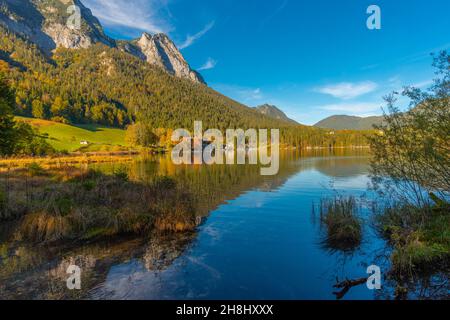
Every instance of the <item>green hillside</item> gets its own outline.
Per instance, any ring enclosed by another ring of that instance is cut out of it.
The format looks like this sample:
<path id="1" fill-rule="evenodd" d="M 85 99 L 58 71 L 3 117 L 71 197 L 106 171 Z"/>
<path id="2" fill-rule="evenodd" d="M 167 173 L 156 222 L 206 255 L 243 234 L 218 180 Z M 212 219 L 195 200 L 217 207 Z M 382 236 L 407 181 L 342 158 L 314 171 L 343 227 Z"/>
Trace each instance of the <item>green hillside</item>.
<path id="1" fill-rule="evenodd" d="M 34 127 L 39 129 L 41 133 L 50 135 L 48 141 L 55 149 L 60 150 L 75 151 L 81 148 L 87 148 L 80 143 L 83 141 L 88 141 L 90 150 L 101 150 L 102 148 L 106 149 L 112 146 L 126 146 L 125 139 L 125 130 L 100 126 L 98 125 L 68 125 L 45 120 L 21 117 L 16 117 L 16 121 L 22 121 L 28 123 Z"/>
<path id="2" fill-rule="evenodd" d="M 262 114 L 271 118 L 284 121 L 292 125 L 298 125 L 300 124 L 291 119 L 281 110 L 275 106 L 273 105 L 266 104 L 253 108 L 257 111 Z"/>
<path id="3" fill-rule="evenodd" d="M 353 116 L 341 115 L 335 115 L 327 118 L 321 121 L 314 125 L 314 126 L 318 128 L 340 130 L 369 130 L 373 129 L 373 126 L 382 124 L 384 118 L 380 116 L 366 117 L 367 118 Z"/>
<path id="4" fill-rule="evenodd" d="M 161 69 L 120 50 L 99 44 L 86 49 L 69 50 L 60 48 L 51 56 L 46 56 L 33 44 L 0 26 L 0 73 L 5 73 L 16 93 L 16 115 L 29 118 L 50 119 L 66 119 L 69 123 L 84 124 L 95 124 L 100 127 L 78 126 L 73 129 L 66 128 L 64 136 L 57 132 L 48 132 L 54 134 L 52 144 L 59 149 L 75 150 L 79 148 L 80 139 L 85 139 L 94 143 L 113 143 L 117 139 L 109 137 L 104 127 L 123 129 L 132 123 L 141 122 L 153 128 L 175 129 L 180 128 L 192 129 L 194 121 L 203 120 L 203 128 L 217 128 L 221 130 L 229 128 L 279 128 L 281 143 L 299 148 L 360 145 L 365 144 L 365 137 L 358 133 L 346 133 L 330 136 L 327 131 L 272 118 L 227 97 L 206 86 L 172 76 Z M 82 135 L 74 134 L 71 130 L 86 130 Z"/>

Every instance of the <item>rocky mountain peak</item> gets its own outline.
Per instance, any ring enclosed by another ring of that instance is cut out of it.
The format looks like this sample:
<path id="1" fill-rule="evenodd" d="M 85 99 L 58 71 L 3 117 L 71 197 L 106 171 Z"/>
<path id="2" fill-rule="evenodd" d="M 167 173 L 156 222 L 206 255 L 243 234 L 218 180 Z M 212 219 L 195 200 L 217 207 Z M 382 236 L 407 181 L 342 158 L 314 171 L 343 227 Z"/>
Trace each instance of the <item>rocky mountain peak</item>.
<path id="1" fill-rule="evenodd" d="M 0 25 L 13 32 L 20 35 L 34 43 L 50 56 L 54 49 L 61 47 L 72 49 L 88 48 L 96 43 L 102 43 L 110 47 L 118 47 L 122 50 L 163 69 L 172 75 L 190 80 L 197 83 L 204 83 L 203 78 L 196 71 L 192 70 L 176 46 L 167 35 L 161 33 L 153 35 L 145 32 L 139 39 L 132 41 L 115 41 L 106 35 L 98 19 L 92 14 L 91 10 L 85 7 L 80 0 L 0 0 Z M 77 7 L 81 17 L 79 26 L 74 27 L 67 23 L 74 14 L 73 6 Z"/>
<path id="2" fill-rule="evenodd" d="M 94 43 L 103 43 L 111 47 L 115 46 L 115 41 L 106 36 L 97 18 L 93 16 L 91 11 L 87 8 L 78 0 L 0 0 L 0 24 L 12 31 L 17 33 L 35 43 L 44 51 L 49 53 L 57 47 L 61 47 L 73 49 L 90 47 Z M 80 23 L 79 28 L 70 27 L 67 22 L 76 11 L 70 10 L 73 5 L 79 8 L 80 16 Z"/>
<path id="3" fill-rule="evenodd" d="M 273 105 L 267 104 L 265 104 L 254 108 L 256 109 L 255 110 L 262 114 L 267 116 L 278 120 L 282 120 L 294 124 L 298 124 L 297 122 L 291 119 L 281 110 L 277 107 Z"/>
<path id="4" fill-rule="evenodd" d="M 190 68 L 189 64 L 186 61 L 181 53 L 171 39 L 167 35 L 162 33 L 151 35 L 147 33 L 143 33 L 140 39 L 135 42 L 136 46 L 145 58 L 148 63 L 161 67 L 169 73 L 181 78 L 185 78 L 198 83 L 204 83 L 204 81 L 200 74 Z"/>

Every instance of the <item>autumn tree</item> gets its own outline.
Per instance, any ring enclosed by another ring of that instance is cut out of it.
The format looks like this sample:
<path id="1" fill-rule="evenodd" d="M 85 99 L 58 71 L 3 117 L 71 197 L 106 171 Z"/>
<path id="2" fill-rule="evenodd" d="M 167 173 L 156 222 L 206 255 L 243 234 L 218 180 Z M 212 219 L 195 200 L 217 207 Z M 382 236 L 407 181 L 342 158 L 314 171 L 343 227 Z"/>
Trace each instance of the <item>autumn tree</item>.
<path id="1" fill-rule="evenodd" d="M 149 147 L 157 142 L 157 137 L 152 131 L 149 125 L 139 122 L 128 126 L 126 133 L 126 141 L 129 145 L 134 146 L 138 146 Z"/>
<path id="2" fill-rule="evenodd" d="M 384 124 L 377 127 L 379 133 L 374 137 L 370 139 L 371 147 L 374 155 L 372 163 L 372 171 L 374 186 L 380 190 L 384 189 L 407 202 L 413 202 L 417 205 L 425 205 L 428 201 L 428 194 L 432 193 L 446 200 L 450 194 L 450 55 L 446 52 L 442 52 L 434 59 L 434 64 L 438 78 L 430 89 L 426 91 L 411 87 L 405 88 L 401 94 L 411 101 L 408 111 L 401 112 L 397 105 L 399 93 L 393 93 L 386 97 L 387 107 Z"/>
<path id="3" fill-rule="evenodd" d="M 33 117 L 43 119 L 45 118 L 45 113 L 44 104 L 39 100 L 33 100 L 32 105 L 32 113 Z"/>

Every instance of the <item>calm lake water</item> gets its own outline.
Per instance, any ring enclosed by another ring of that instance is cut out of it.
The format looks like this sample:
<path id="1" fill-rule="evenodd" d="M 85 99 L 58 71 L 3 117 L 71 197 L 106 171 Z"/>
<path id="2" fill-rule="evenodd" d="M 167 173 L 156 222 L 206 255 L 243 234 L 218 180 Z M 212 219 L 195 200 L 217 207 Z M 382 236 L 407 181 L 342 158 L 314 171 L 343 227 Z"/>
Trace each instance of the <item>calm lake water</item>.
<path id="1" fill-rule="evenodd" d="M 174 166 L 168 157 L 138 160 L 126 166 L 131 179 L 145 181 L 160 175 L 170 175 L 196 196 L 200 225 L 194 233 L 170 235 L 151 234 L 143 239 L 127 239 L 91 244 L 71 249 L 49 248 L 42 246 L 32 248 L 19 244 L 4 243 L 0 246 L 0 297 L 6 299 L 29 298 L 138 299 L 335 299 L 333 286 L 337 278 L 341 280 L 366 277 L 367 265 L 382 264 L 389 252 L 384 241 L 378 239 L 368 224 L 365 228 L 362 246 L 351 252 L 334 251 L 323 245 L 323 232 L 311 208 L 324 197 L 342 194 L 371 197 L 367 192 L 369 156 L 362 151 L 350 153 L 341 150 L 336 154 L 283 154 L 279 175 L 272 177 L 261 177 L 256 166 Z M 393 289 L 389 283 L 383 283 L 383 291 L 370 291 L 365 284 L 351 289 L 344 299 L 374 299 L 391 297 Z M 67 266 L 75 264 L 82 268 L 82 291 L 68 292 L 65 286 Z M 120 165 L 109 164 L 96 167 L 107 172 L 116 169 Z M 362 213 L 368 222 L 368 210 L 362 201 Z"/>

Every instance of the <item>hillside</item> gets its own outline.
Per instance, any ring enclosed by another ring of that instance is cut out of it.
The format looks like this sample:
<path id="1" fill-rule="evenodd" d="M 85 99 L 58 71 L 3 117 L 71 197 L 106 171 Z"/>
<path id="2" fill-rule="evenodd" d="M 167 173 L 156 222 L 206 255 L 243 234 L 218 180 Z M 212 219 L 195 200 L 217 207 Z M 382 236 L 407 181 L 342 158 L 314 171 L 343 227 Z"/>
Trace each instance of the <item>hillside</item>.
<path id="1" fill-rule="evenodd" d="M 48 141 L 56 150 L 60 151 L 65 150 L 71 152 L 75 151 L 81 148 L 86 148 L 81 143 L 82 141 L 86 141 L 90 144 L 90 148 L 102 149 L 103 148 L 109 148 L 112 146 L 127 146 L 125 139 L 125 130 L 94 125 L 68 125 L 45 120 L 20 117 L 16 117 L 16 120 L 28 123 L 39 130 L 43 134 L 48 134 L 49 137 Z"/>
<path id="2" fill-rule="evenodd" d="M 373 126 L 381 124 L 383 121 L 383 117 L 379 116 L 367 117 L 366 118 L 353 116 L 339 115 L 335 115 L 337 116 L 332 116 L 325 119 L 321 121 L 314 125 L 314 127 L 327 129 L 342 130 L 369 130 L 373 129 Z"/>
<path id="3" fill-rule="evenodd" d="M 291 119 L 281 110 L 275 106 L 267 104 L 265 104 L 254 108 L 258 111 L 258 112 L 271 118 L 279 120 L 285 121 L 291 124 L 298 124 L 297 122 Z"/>
<path id="4" fill-rule="evenodd" d="M 266 114 L 237 102 L 217 92 L 203 84 L 199 75 L 189 68 L 178 50 L 166 36 L 145 34 L 139 41 L 121 42 L 106 38 L 100 24 L 87 8 L 82 9 L 82 30 L 67 29 L 59 23 L 58 13 L 62 12 L 60 4 L 80 3 L 78 0 L 28 0 L 24 2 L 31 10 L 25 10 L 13 0 L 2 0 L 0 12 L 0 72 L 7 75 L 16 94 L 16 115 L 63 122 L 125 129 L 130 123 L 141 122 L 154 128 L 174 129 L 181 128 L 192 129 L 194 121 L 203 121 L 204 128 L 217 128 L 222 130 L 230 128 L 276 128 L 281 130 L 281 143 L 298 147 L 361 144 L 364 139 L 359 133 L 330 137 L 325 130 L 300 125 L 290 120 L 279 110 L 274 114 Z M 49 52 L 34 36 L 43 32 L 57 49 Z M 53 34 L 49 27 L 54 26 L 58 32 Z M 74 142 L 68 149 L 76 148 Z"/>
<path id="5" fill-rule="evenodd" d="M 206 126 L 220 128 L 237 127 L 281 127 L 287 124 L 267 117 L 250 108 L 236 102 L 203 85 L 173 76 L 161 69 L 125 52 L 99 44 L 94 45 L 86 49 L 81 48 L 76 50 L 59 48 L 51 58 L 44 55 L 40 50 L 24 39 L 0 27 L 2 35 L 0 43 L 0 58 L 9 64 L 3 67 L 13 80 L 13 86 L 17 92 L 17 115 L 43 118 L 62 117 L 73 123 L 93 123 L 110 126 L 122 127 L 137 120 L 149 122 L 153 127 L 180 128 L 190 128 L 195 120 L 203 120 Z"/>

